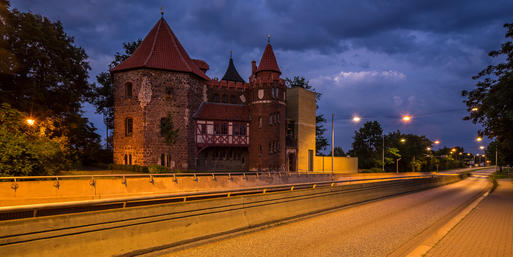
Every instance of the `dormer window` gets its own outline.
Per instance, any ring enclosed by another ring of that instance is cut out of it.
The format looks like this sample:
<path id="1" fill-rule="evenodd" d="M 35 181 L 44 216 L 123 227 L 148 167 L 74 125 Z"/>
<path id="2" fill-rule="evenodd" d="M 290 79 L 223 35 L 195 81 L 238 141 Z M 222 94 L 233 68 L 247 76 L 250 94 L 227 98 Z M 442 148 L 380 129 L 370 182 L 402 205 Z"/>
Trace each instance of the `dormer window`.
<path id="1" fill-rule="evenodd" d="M 132 98 L 132 83 L 129 82 L 125 84 L 125 97 L 128 98 Z"/>

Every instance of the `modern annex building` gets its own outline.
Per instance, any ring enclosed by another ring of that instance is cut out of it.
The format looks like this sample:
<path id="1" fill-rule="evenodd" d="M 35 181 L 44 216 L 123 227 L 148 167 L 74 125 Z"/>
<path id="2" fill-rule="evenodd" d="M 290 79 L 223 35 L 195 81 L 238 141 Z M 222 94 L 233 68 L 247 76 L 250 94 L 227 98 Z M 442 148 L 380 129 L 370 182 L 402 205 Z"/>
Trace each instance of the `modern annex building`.
<path id="1" fill-rule="evenodd" d="M 161 18 L 130 57 L 111 70 L 114 81 L 114 163 L 145 165 L 159 164 L 173 169 L 190 170 L 246 170 L 277 171 L 316 170 L 325 169 L 323 158 L 315 156 L 315 93 L 301 88 L 287 89 L 270 43 L 266 45 L 258 66 L 252 61 L 252 72 L 247 82 L 238 73 L 230 56 L 226 72 L 221 80 L 211 79 L 206 75 L 209 65 L 203 60 L 191 59 L 165 20 Z M 166 143 L 163 130 L 169 116 L 178 134 L 175 143 Z M 337 158 L 336 169 L 356 170 L 356 158 Z"/>

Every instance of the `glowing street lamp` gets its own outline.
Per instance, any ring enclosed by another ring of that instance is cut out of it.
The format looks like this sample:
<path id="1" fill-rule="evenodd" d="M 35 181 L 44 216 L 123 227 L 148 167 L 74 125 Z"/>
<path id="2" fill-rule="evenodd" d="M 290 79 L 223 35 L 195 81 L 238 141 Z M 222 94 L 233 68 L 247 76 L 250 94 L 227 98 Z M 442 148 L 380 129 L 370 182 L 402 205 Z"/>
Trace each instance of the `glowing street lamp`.
<path id="1" fill-rule="evenodd" d="M 470 111 L 475 112 L 479 110 L 479 108 L 478 107 L 474 107 L 470 109 L 472 110 Z"/>
<path id="2" fill-rule="evenodd" d="M 361 121 L 361 117 L 360 117 L 356 115 L 352 118 L 353 123 L 354 122 L 357 123 Z"/>
<path id="3" fill-rule="evenodd" d="M 462 155 L 464 153 L 460 152 L 459 151 L 459 155 Z"/>
<path id="4" fill-rule="evenodd" d="M 406 139 L 405 138 L 401 138 L 400 141 L 402 143 L 406 142 Z"/>
<path id="5" fill-rule="evenodd" d="M 482 150 L 486 147 L 483 146 L 478 147 Z"/>
<path id="6" fill-rule="evenodd" d="M 410 115 L 403 115 L 402 117 L 402 121 L 406 123 L 410 122 L 412 118 Z"/>
<path id="7" fill-rule="evenodd" d="M 482 142 L 482 137 L 478 136 L 476 139 L 476 141 L 480 142 L 481 140 Z"/>
<path id="8" fill-rule="evenodd" d="M 27 118 L 26 121 L 26 122 L 29 126 L 33 126 L 35 124 L 35 120 L 31 118 Z"/>
<path id="9" fill-rule="evenodd" d="M 431 150 L 431 147 L 427 147 L 426 150 L 429 151 Z"/>
<path id="10" fill-rule="evenodd" d="M 452 148 L 451 151 L 452 152 L 456 152 L 458 150 L 456 148 Z"/>
<path id="11" fill-rule="evenodd" d="M 437 145 L 441 143 L 440 142 L 439 140 L 435 140 L 434 143 L 435 144 Z"/>
<path id="12" fill-rule="evenodd" d="M 467 156 L 470 156 L 472 154 L 468 153 L 467 152 Z"/>

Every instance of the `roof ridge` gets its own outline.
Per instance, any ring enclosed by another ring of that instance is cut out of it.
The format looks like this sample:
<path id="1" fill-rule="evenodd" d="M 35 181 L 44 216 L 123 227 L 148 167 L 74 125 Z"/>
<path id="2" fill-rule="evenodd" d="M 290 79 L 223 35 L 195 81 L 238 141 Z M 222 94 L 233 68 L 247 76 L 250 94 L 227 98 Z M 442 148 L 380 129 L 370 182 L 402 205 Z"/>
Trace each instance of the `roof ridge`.
<path id="1" fill-rule="evenodd" d="M 147 65 L 150 59 L 153 55 L 155 46 L 157 41 L 157 38 L 159 33 L 163 18 L 161 18 L 158 23 L 157 29 L 153 38 L 152 49 L 151 47 L 150 52 L 147 57 L 143 65 Z"/>

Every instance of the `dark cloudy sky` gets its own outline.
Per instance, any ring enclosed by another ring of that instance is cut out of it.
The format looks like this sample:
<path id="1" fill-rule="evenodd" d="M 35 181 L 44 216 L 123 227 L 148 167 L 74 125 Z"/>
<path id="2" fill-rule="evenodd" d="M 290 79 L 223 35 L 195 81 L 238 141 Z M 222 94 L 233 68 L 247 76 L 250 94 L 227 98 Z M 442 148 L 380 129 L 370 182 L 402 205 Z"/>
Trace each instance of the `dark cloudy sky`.
<path id="1" fill-rule="evenodd" d="M 282 1 L 247 0 L 239 1 L 212 0 L 208 1 L 181 1 L 61 0 L 18 0 L 11 3 L 12 7 L 40 14 L 62 22 L 67 33 L 76 38 L 76 44 L 86 49 L 92 67 L 91 82 L 100 71 L 105 71 L 115 52 L 121 50 L 122 43 L 144 37 L 160 17 L 160 6 L 164 6 L 166 19 L 191 57 L 206 60 L 211 68 L 207 74 L 211 77 L 221 77 L 226 69 L 229 51 L 233 50 L 235 63 L 243 78 L 249 77 L 251 60 L 259 60 L 265 46 L 267 33 L 272 35 L 271 41 L 284 77 L 305 76 L 322 95 L 319 112 L 329 116 L 335 114 L 335 145 L 341 145 L 345 151 L 350 149 L 353 133 L 360 125 L 351 124 L 350 118 L 354 114 L 360 115 L 364 121 L 379 120 L 387 133 L 398 129 L 403 132 L 422 134 L 433 140 L 438 139 L 446 146 L 462 145 L 467 151 L 478 152 L 478 145 L 474 140 L 478 127 L 462 119 L 465 112 L 461 90 L 473 88 L 475 82 L 470 78 L 493 61 L 487 54 L 490 50 L 498 49 L 504 40 L 505 29 L 501 25 L 513 22 L 513 1 L 496 0 L 480 1 L 471 0 L 359 1 Z M 101 116 L 95 115 L 90 106 L 85 106 L 87 116 L 94 122 L 100 133 L 105 131 Z M 404 125 L 399 120 L 401 114 L 411 114 L 414 118 L 410 124 Z"/>

